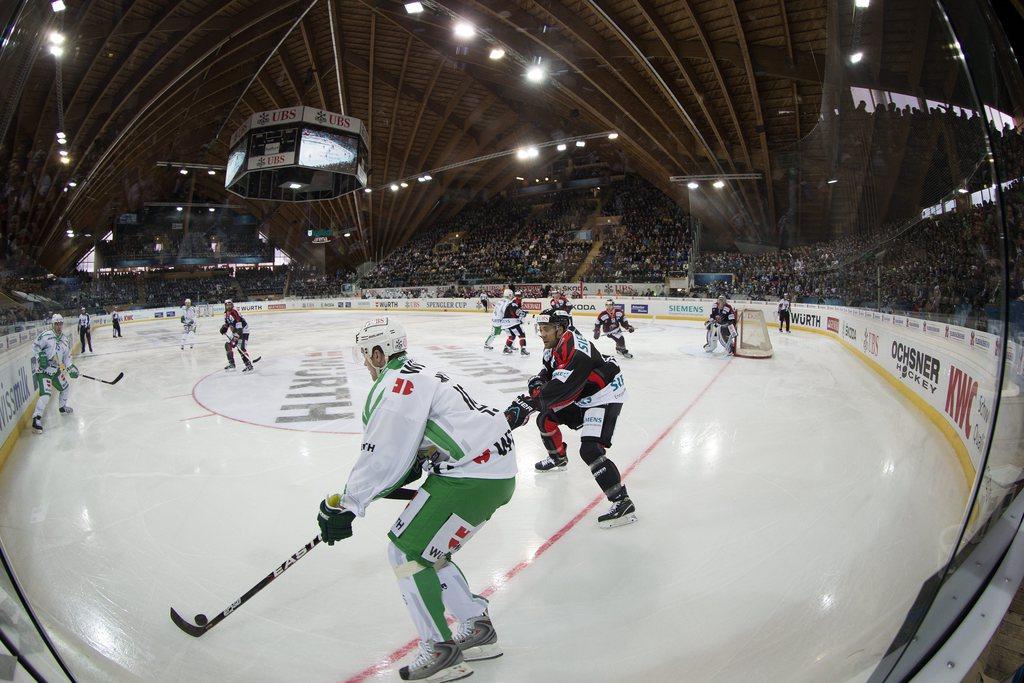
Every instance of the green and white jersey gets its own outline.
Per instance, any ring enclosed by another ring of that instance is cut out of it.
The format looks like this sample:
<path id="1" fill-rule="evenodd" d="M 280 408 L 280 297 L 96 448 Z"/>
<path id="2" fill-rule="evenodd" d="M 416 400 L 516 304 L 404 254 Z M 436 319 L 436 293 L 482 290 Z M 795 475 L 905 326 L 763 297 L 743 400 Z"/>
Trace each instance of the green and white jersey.
<path id="1" fill-rule="evenodd" d="M 513 436 L 502 410 L 479 404 L 452 376 L 403 356 L 389 362 L 370 389 L 362 414 L 364 430 L 360 456 L 351 473 L 341 500 L 342 506 L 362 517 L 370 502 L 402 485 L 414 469 L 422 466 L 443 477 L 492 479 L 505 479 L 515 477 L 517 469 Z M 431 454 L 425 466 L 418 453 Z"/>
<path id="2" fill-rule="evenodd" d="M 509 301 L 503 298 L 495 300 L 492 311 L 492 325 L 496 327 L 502 326 L 504 319 L 504 313 Z"/>
<path id="3" fill-rule="evenodd" d="M 71 339 L 69 335 L 59 336 L 50 328 L 40 332 L 33 344 L 32 356 L 33 371 L 38 372 L 52 365 L 63 365 L 67 367 L 72 366 L 71 351 Z"/>
<path id="4" fill-rule="evenodd" d="M 195 306 L 189 306 L 185 307 L 182 314 L 184 319 L 183 324 L 188 325 L 194 324 L 197 318 L 197 314 Z"/>

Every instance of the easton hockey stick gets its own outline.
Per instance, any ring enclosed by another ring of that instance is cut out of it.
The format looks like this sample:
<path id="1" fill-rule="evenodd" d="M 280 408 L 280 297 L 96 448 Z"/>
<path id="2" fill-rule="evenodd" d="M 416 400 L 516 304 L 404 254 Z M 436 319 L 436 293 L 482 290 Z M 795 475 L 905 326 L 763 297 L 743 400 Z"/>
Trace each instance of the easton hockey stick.
<path id="1" fill-rule="evenodd" d="M 117 376 L 112 380 L 105 380 L 82 373 L 80 373 L 80 377 L 92 380 L 101 382 L 109 385 L 113 385 L 119 382 L 123 378 L 124 374 L 123 372 L 119 372 Z"/>
<path id="2" fill-rule="evenodd" d="M 170 608 L 170 615 L 172 622 L 188 635 L 198 638 L 210 630 L 269 584 L 314 548 L 321 543 L 321 537 L 317 535 L 251 588 L 212 619 L 208 620 L 204 614 L 198 614 L 195 618 L 195 623 L 190 622 L 181 617 L 174 608 Z M 399 500 L 411 500 L 416 494 L 415 489 L 399 488 L 382 497 Z"/>

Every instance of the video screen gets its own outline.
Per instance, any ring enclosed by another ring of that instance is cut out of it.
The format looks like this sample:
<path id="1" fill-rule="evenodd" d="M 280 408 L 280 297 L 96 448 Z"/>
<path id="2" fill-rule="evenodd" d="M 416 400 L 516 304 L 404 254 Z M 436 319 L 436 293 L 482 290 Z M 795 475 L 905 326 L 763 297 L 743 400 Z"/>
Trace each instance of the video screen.
<path id="1" fill-rule="evenodd" d="M 247 137 L 242 139 L 230 153 L 227 161 L 225 173 L 225 186 L 229 187 L 233 184 L 243 167 L 246 156 L 246 148 L 248 141 Z"/>
<path id="2" fill-rule="evenodd" d="M 357 160 L 358 139 L 354 136 L 335 133 L 322 130 L 303 128 L 299 153 L 299 165 L 319 169 L 350 174 L 356 173 Z"/>

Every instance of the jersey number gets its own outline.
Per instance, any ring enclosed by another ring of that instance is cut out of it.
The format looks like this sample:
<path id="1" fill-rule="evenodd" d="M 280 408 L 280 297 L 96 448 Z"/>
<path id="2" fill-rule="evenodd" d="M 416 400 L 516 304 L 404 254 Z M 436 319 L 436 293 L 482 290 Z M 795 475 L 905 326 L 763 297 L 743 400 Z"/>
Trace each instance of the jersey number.
<path id="1" fill-rule="evenodd" d="M 394 393 L 402 395 L 408 395 L 412 393 L 414 386 L 412 382 L 398 377 L 392 390 Z"/>

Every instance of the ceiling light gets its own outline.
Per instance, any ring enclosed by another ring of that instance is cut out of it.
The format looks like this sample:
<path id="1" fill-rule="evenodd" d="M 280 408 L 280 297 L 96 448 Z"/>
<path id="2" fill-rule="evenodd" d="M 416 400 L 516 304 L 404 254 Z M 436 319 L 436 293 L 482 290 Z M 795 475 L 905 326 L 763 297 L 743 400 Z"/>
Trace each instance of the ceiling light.
<path id="1" fill-rule="evenodd" d="M 497 60 L 502 59 L 505 55 L 505 50 L 499 47 L 491 49 L 489 53 L 489 58 L 492 60 Z"/>
<path id="2" fill-rule="evenodd" d="M 59 139 L 65 139 L 66 137 L 65 133 L 62 131 L 58 131 L 55 136 Z"/>
<path id="3" fill-rule="evenodd" d="M 50 43 L 56 45 L 62 45 L 66 39 L 64 35 L 56 31 L 54 31 L 49 34 L 48 38 Z"/>
<path id="4" fill-rule="evenodd" d="M 76 187 L 77 185 L 77 183 L 73 181 L 68 182 L 68 184 L 69 187 Z"/>
<path id="5" fill-rule="evenodd" d="M 208 212 L 212 212 L 211 213 L 215 211 L 215 208 L 211 207 L 209 209 L 208 207 Z"/>
<path id="6" fill-rule="evenodd" d="M 288 184 L 289 189 L 296 190 L 301 188 L 303 186 L 299 183 L 292 182 Z"/>
<path id="7" fill-rule="evenodd" d="M 409 184 L 403 181 L 399 183 L 402 188 L 407 188 Z"/>
<path id="8" fill-rule="evenodd" d="M 863 52 L 858 51 L 850 55 L 849 61 L 854 64 L 861 62 L 863 58 Z"/>
<path id="9" fill-rule="evenodd" d="M 417 178 L 417 179 L 418 182 L 422 183 L 426 181 L 426 178 L 422 176 L 421 176 Z"/>
<path id="10" fill-rule="evenodd" d="M 51 3 L 51 7 L 53 12 L 60 12 L 65 10 L 66 6 L 62 0 L 53 0 Z"/>
<path id="11" fill-rule="evenodd" d="M 70 163 L 70 158 L 66 156 L 64 156 L 60 158 L 61 163 L 62 163 L 66 165 Z"/>
<path id="12" fill-rule="evenodd" d="M 526 179 L 525 178 L 520 176 L 515 176 L 516 180 L 522 181 Z"/>
<path id="13" fill-rule="evenodd" d="M 608 139 L 610 140 L 614 140 L 618 138 L 618 136 L 619 136 L 617 132 L 613 132 L 608 135 Z"/>
<path id="14" fill-rule="evenodd" d="M 535 178 L 535 183 L 539 183 L 540 181 L 540 180 L 538 177 L 536 180 Z"/>
<path id="15" fill-rule="evenodd" d="M 64 157 L 68 156 L 68 152 L 65 150 L 59 150 L 59 155 L 63 157 Z"/>
<path id="16" fill-rule="evenodd" d="M 965 188 L 959 188 L 958 191 L 958 193 L 963 194 L 968 194 L 968 190 Z"/>
<path id="17" fill-rule="evenodd" d="M 691 181 L 687 183 L 687 187 L 692 190 L 698 189 L 700 184 L 694 181 Z"/>
<path id="18" fill-rule="evenodd" d="M 396 192 L 399 190 L 399 186 L 396 184 L 391 184 L 390 187 L 391 191 Z"/>
<path id="19" fill-rule="evenodd" d="M 862 9 L 868 8 L 870 4 L 870 0 L 855 0 L 855 7 Z"/>
<path id="20" fill-rule="evenodd" d="M 467 40 L 473 38 L 475 35 L 476 31 L 473 25 L 468 22 L 459 20 L 461 21 L 456 22 L 453 28 L 453 31 L 456 38 Z"/>
<path id="21" fill-rule="evenodd" d="M 372 193 L 372 188 L 366 187 L 365 189 L 364 187 L 364 192 L 368 194 L 371 193 Z"/>
<path id="22" fill-rule="evenodd" d="M 428 181 L 432 180 L 432 176 L 429 174 L 424 175 L 424 180 Z"/>
<path id="23" fill-rule="evenodd" d="M 343 235 L 343 237 L 348 238 L 352 235 L 351 234 L 350 232 L 345 232 Z"/>
<path id="24" fill-rule="evenodd" d="M 545 177 L 544 179 L 545 181 L 549 181 L 549 177 Z"/>
<path id="25" fill-rule="evenodd" d="M 186 175 L 188 174 L 188 170 L 184 168 L 183 168 L 179 170 L 179 173 L 182 175 Z"/>
<path id="26" fill-rule="evenodd" d="M 578 140 L 575 142 L 575 146 L 579 148 L 582 148 L 586 146 L 586 142 L 583 140 Z"/>
<path id="27" fill-rule="evenodd" d="M 838 182 L 838 179 L 836 179 L 832 178 L 834 179 L 829 179 L 827 182 L 827 184 L 834 184 Z"/>
<path id="28" fill-rule="evenodd" d="M 67 142 L 66 138 L 58 138 L 57 142 L 58 142 L 59 145 L 65 145 Z"/>
<path id="29" fill-rule="evenodd" d="M 720 180 L 716 180 L 713 184 L 713 186 L 717 189 L 721 189 L 725 185 L 724 181 Z"/>
<path id="30" fill-rule="evenodd" d="M 422 4 L 419 2 L 411 2 L 405 4 L 405 9 L 408 14 L 417 14 L 422 13 L 424 9 Z"/>
<path id="31" fill-rule="evenodd" d="M 58 45 L 50 45 L 49 49 L 49 53 L 58 58 L 63 55 L 63 48 Z"/>
<path id="32" fill-rule="evenodd" d="M 530 81 L 536 83 L 542 82 L 545 78 L 545 70 L 539 65 L 530 66 L 526 73 L 526 78 Z"/>
<path id="33" fill-rule="evenodd" d="M 564 151 L 567 149 L 567 145 L 563 143 L 557 145 L 556 150 L 562 152 L 560 151 Z"/>
<path id="34" fill-rule="evenodd" d="M 179 212 L 183 211 L 183 207 L 179 206 L 177 208 L 176 206 L 176 211 Z"/>
<path id="35" fill-rule="evenodd" d="M 207 171 L 208 175 L 215 175 L 216 171 L 211 169 Z"/>

